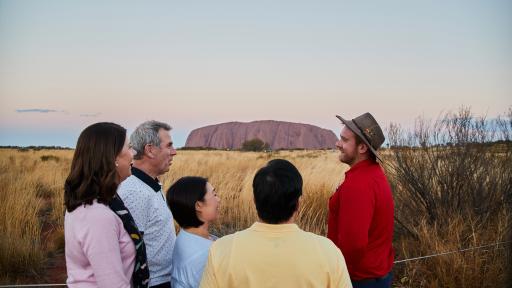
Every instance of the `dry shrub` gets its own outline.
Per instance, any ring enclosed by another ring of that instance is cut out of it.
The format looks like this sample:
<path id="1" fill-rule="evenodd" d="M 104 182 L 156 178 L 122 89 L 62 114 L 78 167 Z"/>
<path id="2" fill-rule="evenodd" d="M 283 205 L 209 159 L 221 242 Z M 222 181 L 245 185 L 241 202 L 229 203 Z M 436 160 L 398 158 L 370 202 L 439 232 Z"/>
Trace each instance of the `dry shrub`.
<path id="1" fill-rule="evenodd" d="M 54 155 L 44 155 L 40 156 L 41 161 L 45 162 L 46 161 L 52 161 L 59 162 L 60 160 L 60 158 Z"/>
<path id="2" fill-rule="evenodd" d="M 447 113 L 433 122 L 419 118 L 413 131 L 402 131 L 399 126 L 391 125 L 389 135 L 392 154 L 391 161 L 387 166 L 395 195 L 398 251 L 400 258 L 430 254 L 507 241 L 507 232 L 510 228 L 510 213 L 507 209 L 510 204 L 512 189 L 512 143 L 510 138 L 512 129 L 512 110 L 504 117 L 488 121 L 485 117 L 474 117 L 469 108 L 462 108 L 456 113 Z M 495 287 L 504 285 L 505 265 L 507 257 L 501 246 L 490 249 L 458 253 L 418 261 L 405 265 L 400 263 L 397 268 L 400 274 L 409 276 L 404 282 L 415 287 Z"/>

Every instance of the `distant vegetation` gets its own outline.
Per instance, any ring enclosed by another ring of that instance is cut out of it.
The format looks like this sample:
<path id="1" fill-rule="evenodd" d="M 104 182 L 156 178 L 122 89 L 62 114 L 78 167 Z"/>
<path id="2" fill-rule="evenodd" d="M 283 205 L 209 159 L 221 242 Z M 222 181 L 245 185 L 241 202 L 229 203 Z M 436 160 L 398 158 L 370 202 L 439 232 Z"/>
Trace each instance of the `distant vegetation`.
<path id="1" fill-rule="evenodd" d="M 47 150 L 73 150 L 73 148 L 58 146 L 0 146 L 0 149 L 15 149 L 21 152 L 24 152 L 32 150 L 34 151 Z"/>
<path id="2" fill-rule="evenodd" d="M 198 151 L 205 150 L 203 151 L 220 150 L 228 150 L 226 149 L 219 149 L 211 147 L 181 147 L 176 150 L 181 151 L 181 150 L 186 151 Z"/>
<path id="3" fill-rule="evenodd" d="M 262 140 L 258 138 L 254 138 L 243 142 L 240 150 L 243 151 L 251 151 L 255 152 L 268 151 L 270 150 L 270 145 Z"/>
<path id="4" fill-rule="evenodd" d="M 40 156 L 41 161 L 52 161 L 59 162 L 60 160 L 60 158 L 54 155 L 44 155 Z"/>

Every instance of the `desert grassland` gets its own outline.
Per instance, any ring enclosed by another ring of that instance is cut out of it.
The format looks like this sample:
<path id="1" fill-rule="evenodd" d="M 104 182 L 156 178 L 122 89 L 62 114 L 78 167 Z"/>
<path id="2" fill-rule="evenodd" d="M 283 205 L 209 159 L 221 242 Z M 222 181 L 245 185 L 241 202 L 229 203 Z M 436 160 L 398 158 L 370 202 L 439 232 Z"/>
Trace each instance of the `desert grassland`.
<path id="1" fill-rule="evenodd" d="M 3 239 L 0 243 L 0 283 L 16 283 L 39 282 L 44 279 L 46 260 L 64 247 L 63 234 L 63 184 L 69 170 L 73 151 L 46 150 L 22 152 L 12 149 L 0 149 L 0 228 L 3 232 Z M 304 180 L 303 196 L 299 208 L 297 223 L 304 230 L 321 235 L 326 235 L 327 203 L 328 199 L 343 178 L 348 166 L 338 163 L 337 151 L 281 151 L 268 153 L 225 151 L 178 151 L 169 172 L 161 178 L 165 190 L 180 177 L 190 175 L 207 177 L 217 191 L 221 199 L 220 219 L 212 226 L 212 232 L 220 236 L 249 227 L 257 218 L 252 199 L 252 179 L 257 170 L 272 158 L 284 158 L 296 165 Z M 505 276 L 506 258 L 503 246 L 481 250 L 471 251 L 395 265 L 395 287 L 501 287 Z M 454 214 L 446 226 L 439 227 L 422 220 L 423 214 L 407 215 L 421 219 L 415 232 L 418 237 L 411 237 L 399 232 L 395 235 L 394 245 L 399 259 L 431 254 L 436 252 L 449 251 L 467 247 L 468 243 L 474 246 L 501 241 L 507 238 L 505 227 L 509 227 L 509 211 L 501 210 L 496 213 L 494 224 L 482 227 L 475 220 Z"/>
<path id="2" fill-rule="evenodd" d="M 249 227 L 257 218 L 256 212 L 252 200 L 252 180 L 257 170 L 266 164 L 270 159 L 281 158 L 290 160 L 299 170 L 303 178 L 304 185 L 303 190 L 303 198 L 299 207 L 298 224 L 305 230 L 324 235 L 326 231 L 327 203 L 329 197 L 344 176 L 344 171 L 349 167 L 341 164 L 337 161 L 336 151 L 283 151 L 268 153 L 246 152 L 208 151 L 180 151 L 176 157 L 170 171 L 162 180 L 165 188 L 180 177 L 188 175 L 196 175 L 207 177 L 217 191 L 221 199 L 221 208 L 219 219 L 213 228 L 217 234 L 224 235 Z"/>
<path id="3" fill-rule="evenodd" d="M 3 235 L 0 244 L 0 279 L 7 283 L 11 283 L 19 278 L 38 278 L 49 254 L 64 248 L 63 229 L 64 212 L 63 199 L 63 183 L 69 171 L 73 151 L 59 150 L 47 150 L 19 152 L 13 149 L 0 149 L 0 228 Z"/>

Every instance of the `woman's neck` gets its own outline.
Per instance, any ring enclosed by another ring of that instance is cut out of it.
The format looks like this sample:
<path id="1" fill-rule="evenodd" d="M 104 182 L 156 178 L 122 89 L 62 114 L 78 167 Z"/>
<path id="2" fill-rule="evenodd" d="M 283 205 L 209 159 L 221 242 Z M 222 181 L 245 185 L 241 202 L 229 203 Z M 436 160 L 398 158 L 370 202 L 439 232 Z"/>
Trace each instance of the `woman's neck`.
<path id="1" fill-rule="evenodd" d="M 209 227 L 208 223 L 205 223 L 198 227 L 193 227 L 185 228 L 183 229 L 189 233 L 194 234 L 198 236 L 202 237 L 206 239 L 210 239 L 210 236 L 208 228 Z"/>

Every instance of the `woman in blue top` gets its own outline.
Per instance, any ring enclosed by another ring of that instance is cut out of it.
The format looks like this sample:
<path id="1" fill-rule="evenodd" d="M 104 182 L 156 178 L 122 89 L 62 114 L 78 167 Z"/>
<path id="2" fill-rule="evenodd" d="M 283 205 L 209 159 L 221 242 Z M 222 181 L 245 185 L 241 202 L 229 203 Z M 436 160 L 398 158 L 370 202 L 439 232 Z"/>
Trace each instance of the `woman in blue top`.
<path id="1" fill-rule="evenodd" d="M 204 268 L 208 257 L 209 247 L 217 237 L 209 234 L 209 223 L 217 218 L 220 200 L 215 191 L 214 187 L 205 178 L 188 176 L 181 178 L 174 183 L 167 191 L 167 202 L 175 219 L 181 227 L 181 229 L 176 239 L 172 259 L 172 271 L 171 286 L 174 288 L 194 288 L 199 286 Z"/>

